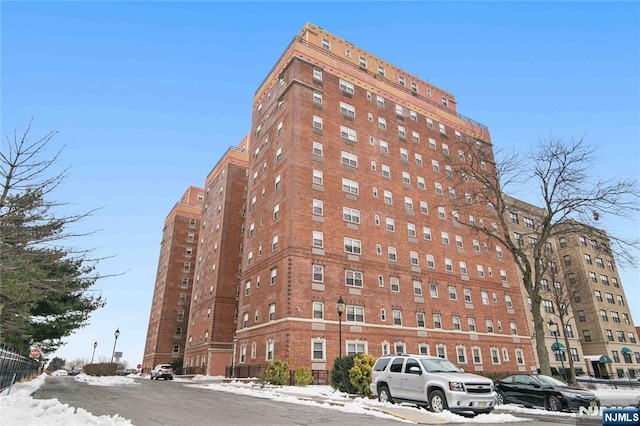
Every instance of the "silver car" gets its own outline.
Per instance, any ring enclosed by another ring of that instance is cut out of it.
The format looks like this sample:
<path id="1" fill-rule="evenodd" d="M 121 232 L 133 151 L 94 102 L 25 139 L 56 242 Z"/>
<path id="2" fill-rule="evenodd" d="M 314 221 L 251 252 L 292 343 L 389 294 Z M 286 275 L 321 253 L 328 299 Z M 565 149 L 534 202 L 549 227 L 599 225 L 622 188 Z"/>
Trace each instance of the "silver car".
<path id="1" fill-rule="evenodd" d="M 496 396 L 493 383 L 490 379 L 474 374 L 466 373 L 446 359 L 431 356 L 398 354 L 380 357 L 374 365 L 371 375 L 370 389 L 373 395 L 378 395 L 380 402 L 407 402 L 430 408 L 433 412 L 441 412 L 447 410 L 458 412 L 488 413 L 494 409 L 496 402 Z"/>
<path id="2" fill-rule="evenodd" d="M 160 364 L 155 366 L 151 373 L 151 379 L 159 380 L 160 378 L 165 379 L 173 380 L 174 376 L 174 370 L 170 364 Z"/>

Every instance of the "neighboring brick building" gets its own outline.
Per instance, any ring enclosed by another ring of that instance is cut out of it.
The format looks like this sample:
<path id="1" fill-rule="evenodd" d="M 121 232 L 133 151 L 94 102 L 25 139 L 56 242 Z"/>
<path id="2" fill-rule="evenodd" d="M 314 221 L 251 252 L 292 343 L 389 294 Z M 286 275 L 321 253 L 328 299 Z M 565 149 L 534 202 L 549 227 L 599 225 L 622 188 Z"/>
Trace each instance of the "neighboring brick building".
<path id="1" fill-rule="evenodd" d="M 164 223 L 157 271 L 143 360 L 143 371 L 148 372 L 156 365 L 182 359 L 184 355 L 186 332 L 186 321 L 189 311 L 189 302 L 191 298 L 191 283 L 193 282 L 194 270 L 204 195 L 204 189 L 191 186 L 169 213 Z"/>
<path id="2" fill-rule="evenodd" d="M 556 273 L 551 272 L 545 276 L 541 286 L 543 300 L 541 310 L 546 332 L 543 341 L 534 336 L 534 344 L 541 343 L 545 345 L 549 354 L 550 365 L 563 375 L 562 368 L 570 369 L 568 356 L 572 357 L 576 374 L 586 373 L 584 362 L 584 356 L 576 323 L 577 319 L 569 301 L 575 287 L 565 277 L 558 249 L 558 241 L 552 238 L 546 244 L 546 252 L 560 270 Z M 524 245 L 531 245 L 530 239 L 537 241 L 538 234 L 537 227 L 545 213 L 541 208 L 511 197 L 506 197 L 509 230 L 513 235 L 513 241 L 519 241 Z M 518 273 L 525 305 L 528 322 L 532 333 L 534 329 L 530 298 L 521 279 L 522 275 Z M 562 322 L 558 314 L 558 305 L 564 302 L 567 307 L 566 312 L 562 314 Z M 569 349 L 567 350 L 564 338 L 566 333 L 569 341 Z M 549 325 L 549 321 L 558 324 L 558 327 Z M 565 330 L 563 333 L 561 322 L 565 323 Z M 560 288 L 554 288 L 557 282 Z M 534 353 L 537 361 L 537 353 L 534 349 Z"/>
<path id="3" fill-rule="evenodd" d="M 640 372 L 640 346 L 637 333 L 614 258 L 611 253 L 609 239 L 604 231 L 571 221 L 570 225 L 574 232 L 559 240 L 559 254 L 567 279 L 577 285 L 577 294 L 572 300 L 572 306 L 585 358 L 584 365 L 588 373 L 597 377 L 605 376 L 620 377 L 637 377 Z"/>
<path id="4" fill-rule="evenodd" d="M 470 136 L 491 150 L 488 128 L 457 113 L 454 96 L 308 23 L 285 51 L 258 90 L 254 97 L 246 222 L 238 314 L 236 365 L 259 364 L 278 358 L 287 360 L 292 368 L 303 366 L 321 370 L 330 369 L 339 354 L 429 353 L 448 357 L 468 371 L 501 372 L 529 371 L 534 362 L 530 335 L 514 263 L 459 223 L 457 213 L 448 207 L 453 167 L 463 153 L 460 141 Z M 479 220 L 492 214 L 488 205 L 468 207 Z M 342 342 L 336 303 L 340 297 L 347 306 L 342 318 Z"/>
<path id="5" fill-rule="evenodd" d="M 224 375 L 225 369 L 231 363 L 233 338 L 236 327 L 237 311 L 238 275 L 242 248 L 244 211 L 246 200 L 249 136 L 236 147 L 228 149 L 206 178 L 204 201 L 197 258 L 194 262 L 194 277 L 190 312 L 188 318 L 187 344 L 184 356 L 184 372 L 189 373 L 216 375 Z"/>

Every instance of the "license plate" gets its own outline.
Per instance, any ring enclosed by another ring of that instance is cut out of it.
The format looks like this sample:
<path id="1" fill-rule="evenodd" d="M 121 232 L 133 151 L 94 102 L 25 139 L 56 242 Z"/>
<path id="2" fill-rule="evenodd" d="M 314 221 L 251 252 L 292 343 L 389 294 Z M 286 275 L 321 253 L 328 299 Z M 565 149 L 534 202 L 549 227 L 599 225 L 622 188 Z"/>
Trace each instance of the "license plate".
<path id="1" fill-rule="evenodd" d="M 486 402 L 480 402 L 478 403 L 479 407 L 484 407 L 486 406 Z"/>
<path id="2" fill-rule="evenodd" d="M 590 406 L 597 406 L 597 405 L 596 401 L 590 401 Z"/>

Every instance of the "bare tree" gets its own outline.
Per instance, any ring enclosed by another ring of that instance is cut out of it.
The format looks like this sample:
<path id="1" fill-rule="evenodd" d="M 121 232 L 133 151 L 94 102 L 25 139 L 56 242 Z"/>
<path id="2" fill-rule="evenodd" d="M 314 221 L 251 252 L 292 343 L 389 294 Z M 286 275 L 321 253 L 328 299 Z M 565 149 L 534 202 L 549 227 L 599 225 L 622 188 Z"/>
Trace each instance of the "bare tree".
<path id="1" fill-rule="evenodd" d="M 458 215 L 466 213 L 480 220 L 460 221 L 483 236 L 487 242 L 506 247 L 513 257 L 523 280 L 524 287 L 531 301 L 535 336 L 545 336 L 545 326 L 541 311 L 541 282 L 548 270 L 549 265 L 545 260 L 545 250 L 551 239 L 570 234 L 578 229 L 570 224 L 592 225 L 597 221 L 608 216 L 632 218 L 640 211 L 638 183 L 633 179 L 607 180 L 597 177 L 594 149 L 586 145 L 582 139 L 567 142 L 553 137 L 539 142 L 538 146 L 529 152 L 495 153 L 501 158 L 495 162 L 493 150 L 486 138 L 480 136 L 465 138 L 461 143 L 462 148 L 454 167 L 454 175 L 452 203 Z M 530 231 L 531 238 L 528 244 L 509 232 L 509 192 L 532 194 L 537 204 L 542 208 L 542 213 Z M 614 253 L 622 260 L 632 264 L 634 260 L 630 249 L 640 247 L 638 241 L 619 236 L 609 235 Z M 547 346 L 538 344 L 536 348 L 542 374 L 551 374 Z M 463 197 L 454 194 L 456 187 L 469 192 Z"/>

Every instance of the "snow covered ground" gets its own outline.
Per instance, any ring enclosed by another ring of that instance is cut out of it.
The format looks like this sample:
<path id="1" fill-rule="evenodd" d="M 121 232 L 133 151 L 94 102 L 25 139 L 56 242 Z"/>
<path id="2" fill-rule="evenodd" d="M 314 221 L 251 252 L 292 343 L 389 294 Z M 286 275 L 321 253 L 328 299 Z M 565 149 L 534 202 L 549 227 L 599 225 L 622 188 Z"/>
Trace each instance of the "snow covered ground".
<path id="1" fill-rule="evenodd" d="M 67 426 L 83 426 L 87 425 L 114 426 L 133 425 L 130 421 L 119 416 L 96 416 L 81 408 L 74 408 L 55 399 L 41 400 L 30 397 L 44 382 L 47 376 L 42 375 L 29 382 L 15 384 L 10 390 L 6 390 L 0 394 L 0 417 L 3 426 L 18 426 L 60 424 Z M 282 402 L 310 405 L 347 412 L 390 418 L 384 409 L 390 406 L 366 398 L 352 397 L 347 394 L 336 391 L 328 386 L 317 386 L 297 387 L 293 386 L 273 387 L 240 382 L 222 383 L 222 377 L 197 376 L 192 379 L 178 379 L 174 381 L 197 387 L 269 399 Z M 465 417 L 450 413 L 429 414 L 438 417 L 440 421 L 451 423 L 503 423 L 526 422 L 528 418 L 518 417 L 513 414 L 524 415 L 529 414 L 544 415 L 547 411 L 536 409 L 528 409 L 514 405 L 504 405 L 492 413 L 480 415 L 473 418 Z M 640 401 L 640 389 L 633 390 L 598 388 L 593 391 L 600 397 L 603 405 L 627 405 Z M 80 374 L 73 379 L 90 385 L 109 386 L 129 386 L 137 384 L 136 380 L 148 379 L 148 376 L 108 377 L 94 377 Z M 578 417 L 576 413 L 552 413 L 556 416 Z"/>

